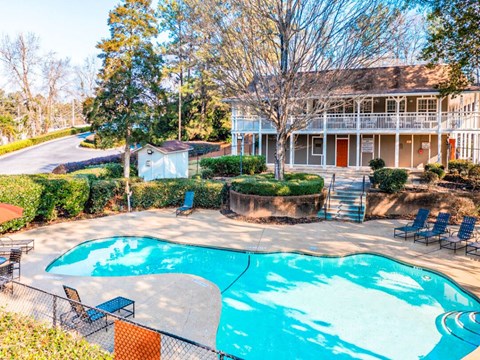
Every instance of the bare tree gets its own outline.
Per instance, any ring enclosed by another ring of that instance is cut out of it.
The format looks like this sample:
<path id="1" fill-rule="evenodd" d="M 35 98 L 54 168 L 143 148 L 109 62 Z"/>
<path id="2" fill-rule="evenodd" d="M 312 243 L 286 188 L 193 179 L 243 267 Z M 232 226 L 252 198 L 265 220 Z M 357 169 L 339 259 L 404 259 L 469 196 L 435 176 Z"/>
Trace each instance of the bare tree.
<path id="1" fill-rule="evenodd" d="M 98 74 L 101 64 L 97 56 L 93 55 L 92 56 L 85 58 L 82 66 L 76 66 L 74 71 L 75 75 L 75 81 L 76 85 L 75 87 L 75 91 L 79 98 L 79 99 L 83 100 L 86 98 L 94 96 L 97 83 Z"/>
<path id="2" fill-rule="evenodd" d="M 390 35 L 390 41 L 386 44 L 388 51 L 381 63 L 384 65 L 414 65 L 421 61 L 422 51 L 426 44 L 427 30 L 427 22 L 425 16 L 415 10 L 405 12 L 399 12 L 395 19 L 391 24 L 388 31 Z"/>
<path id="3" fill-rule="evenodd" d="M 25 35 L 21 33 L 12 39 L 7 35 L 4 36 L 0 44 L 0 59 L 3 63 L 7 73 L 13 86 L 19 88 L 23 97 L 24 103 L 27 109 L 30 122 L 30 133 L 35 136 L 40 129 L 40 119 L 38 115 L 39 108 L 33 90 L 34 84 L 33 80 L 35 68 L 39 62 L 39 39 L 34 33 L 29 33 Z"/>
<path id="4" fill-rule="evenodd" d="M 352 69 L 368 67 L 384 52 L 388 26 L 397 13 L 396 2 L 377 0 L 229 0 L 220 3 L 215 0 L 189 0 L 190 5 L 203 20 L 199 30 L 211 39 L 214 53 L 220 58 L 219 79 L 233 96 L 259 115 L 268 119 L 276 129 L 275 178 L 283 179 L 285 159 L 285 145 L 293 132 L 303 129 L 322 112 L 335 105 L 329 102 L 333 89 L 348 81 Z M 307 99 L 314 99 L 309 105 L 309 110 L 305 111 Z"/>
<path id="5" fill-rule="evenodd" d="M 49 53 L 46 57 L 42 66 L 42 71 L 46 96 L 45 100 L 46 116 L 43 124 L 44 132 L 47 132 L 53 121 L 54 114 L 52 110 L 54 105 L 58 100 L 62 92 L 66 93 L 70 85 L 68 77 L 70 73 L 70 59 L 57 59 L 54 53 Z"/>

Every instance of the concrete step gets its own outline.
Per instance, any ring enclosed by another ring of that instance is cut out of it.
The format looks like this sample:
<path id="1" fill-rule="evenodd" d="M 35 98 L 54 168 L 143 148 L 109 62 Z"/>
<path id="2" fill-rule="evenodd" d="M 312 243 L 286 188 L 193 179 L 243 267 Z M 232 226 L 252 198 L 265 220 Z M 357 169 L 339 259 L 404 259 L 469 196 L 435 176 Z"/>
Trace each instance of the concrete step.
<path id="1" fill-rule="evenodd" d="M 357 222 L 363 222 L 364 216 L 364 210 L 359 214 L 357 209 L 336 209 L 328 208 L 326 214 L 326 220 L 347 220 Z M 321 209 L 317 214 L 319 218 L 325 218 L 325 209 Z"/>

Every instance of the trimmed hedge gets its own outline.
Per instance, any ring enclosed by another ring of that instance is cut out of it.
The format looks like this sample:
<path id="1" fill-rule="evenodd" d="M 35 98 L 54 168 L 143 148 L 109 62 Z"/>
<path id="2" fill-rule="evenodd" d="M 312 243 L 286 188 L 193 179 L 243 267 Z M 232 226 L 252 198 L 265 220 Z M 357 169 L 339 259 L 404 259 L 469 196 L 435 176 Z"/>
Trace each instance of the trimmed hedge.
<path id="1" fill-rule="evenodd" d="M 0 202 L 19 206 L 23 208 L 23 217 L 0 224 L 0 233 L 1 233 L 11 230 L 17 230 L 22 228 L 32 221 L 33 221 L 40 206 L 43 189 L 42 184 L 38 183 L 32 176 L 24 175 L 18 175 L 14 176 L 0 176 Z"/>
<path id="2" fill-rule="evenodd" d="M 109 202 L 113 202 L 116 197 L 121 195 L 122 185 L 120 181 L 116 180 L 95 180 L 91 182 L 90 189 L 90 196 L 87 203 L 85 210 L 89 213 L 94 214 L 99 214 L 103 213 Z"/>
<path id="3" fill-rule="evenodd" d="M 80 359 L 105 360 L 113 359 L 112 355 L 98 346 L 94 345 L 83 339 L 66 332 L 59 328 L 53 328 L 36 321 L 32 318 L 16 313 L 6 312 L 0 309 L 0 359 Z"/>
<path id="4" fill-rule="evenodd" d="M 383 168 L 374 172 L 373 176 L 375 184 L 378 184 L 380 189 L 385 192 L 390 193 L 395 193 L 401 190 L 403 190 L 408 179 L 408 172 L 403 169 L 397 169 Z"/>
<path id="5" fill-rule="evenodd" d="M 90 126 L 86 127 L 78 128 L 73 128 L 61 130 L 49 133 L 43 135 L 28 139 L 16 141 L 11 143 L 0 146 L 0 155 L 15 151 L 32 146 L 55 139 L 72 135 L 88 131 L 90 130 Z"/>
<path id="6" fill-rule="evenodd" d="M 253 176 L 244 176 L 234 179 L 231 184 L 231 190 L 244 194 L 267 196 L 292 196 L 311 195 L 321 193 L 324 186 L 324 179 L 318 175 L 302 173 L 293 173 L 291 174 L 285 174 L 285 179 L 282 181 L 275 180 L 273 174 L 269 174 Z"/>
<path id="7" fill-rule="evenodd" d="M 436 174 L 437 174 L 439 179 L 443 179 L 445 177 L 446 173 L 442 164 L 438 163 L 432 163 L 431 164 L 427 164 L 424 168 L 425 172 L 432 172 Z"/>
<path id="8" fill-rule="evenodd" d="M 200 166 L 204 169 L 210 169 L 213 176 L 236 176 L 240 175 L 240 155 L 234 156 L 223 156 L 215 158 L 205 158 L 200 161 Z M 266 161 L 265 156 L 242 156 L 242 173 L 251 175 L 261 173 L 267 170 Z"/>
<path id="9" fill-rule="evenodd" d="M 385 166 L 386 165 L 384 160 L 380 158 L 374 158 L 369 161 L 369 167 L 374 171 L 384 168 Z"/>
<path id="10" fill-rule="evenodd" d="M 43 186 L 42 196 L 40 205 L 37 211 L 37 216 L 42 220 L 50 221 L 56 219 L 59 214 L 63 217 L 74 217 L 81 213 L 84 209 L 90 193 L 90 188 L 88 180 L 84 178 L 67 176 L 47 176 L 37 175 L 32 178 Z"/>
<path id="11" fill-rule="evenodd" d="M 207 180 L 185 179 L 165 179 L 150 182 L 131 184 L 132 198 L 132 207 L 139 209 L 143 209 L 169 207 L 176 207 L 182 205 L 186 191 L 195 191 L 194 203 L 194 207 L 219 209 L 221 207 L 225 193 L 225 184 L 222 182 Z"/>
<path id="12" fill-rule="evenodd" d="M 23 217 L 4 223 L 0 225 L 0 233 L 10 230 L 17 230 L 25 226 L 36 218 L 48 221 L 55 219 L 59 215 L 65 217 L 72 217 L 76 216 L 83 211 L 90 192 L 90 187 L 87 179 L 68 176 L 36 175 L 15 175 L 11 176 L 0 176 L 0 202 L 8 203 L 22 207 L 24 210 Z"/>

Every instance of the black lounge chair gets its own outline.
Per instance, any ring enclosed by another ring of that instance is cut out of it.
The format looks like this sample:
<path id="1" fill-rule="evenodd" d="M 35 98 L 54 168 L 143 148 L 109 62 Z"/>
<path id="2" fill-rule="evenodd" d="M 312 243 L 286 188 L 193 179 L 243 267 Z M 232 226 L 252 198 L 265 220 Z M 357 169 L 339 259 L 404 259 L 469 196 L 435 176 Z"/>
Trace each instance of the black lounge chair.
<path id="1" fill-rule="evenodd" d="M 428 246 L 429 243 L 439 241 L 441 236 L 442 235 L 447 232 L 447 228 L 450 217 L 450 213 L 439 213 L 432 229 L 432 230 L 419 231 L 415 233 L 414 238 L 414 242 L 419 242 L 424 243 Z"/>
<path id="2" fill-rule="evenodd" d="M 15 249 L 15 248 L 10 250 L 9 261 L 13 266 L 13 271 L 18 270 L 18 276 L 14 276 L 13 278 L 19 280 L 21 275 L 21 262 L 22 250 L 20 249 Z"/>
<path id="3" fill-rule="evenodd" d="M 2 291 L 6 289 L 7 285 L 11 284 L 10 285 L 11 289 L 10 290 L 13 295 L 13 282 L 12 284 L 13 276 L 13 264 L 9 262 L 6 263 L 0 266 L 0 291 Z"/>
<path id="4" fill-rule="evenodd" d="M 404 237 L 405 240 L 407 240 L 407 237 L 413 236 L 418 231 L 426 228 L 426 224 L 430 211 L 430 210 L 422 208 L 418 210 L 416 217 L 413 222 L 414 223 L 409 223 L 405 226 L 394 228 L 394 237 Z"/>
<path id="5" fill-rule="evenodd" d="M 467 241 L 471 239 L 475 228 L 476 218 L 468 216 L 464 216 L 458 232 L 454 232 L 448 236 L 444 236 L 440 237 L 440 248 L 446 248 L 454 251 L 455 254 L 458 249 L 466 248 L 467 244 Z M 462 242 L 464 244 L 462 247 Z"/>
<path id="6" fill-rule="evenodd" d="M 193 210 L 194 192 L 192 191 L 187 191 L 185 195 L 184 205 L 176 210 L 176 216 L 181 215 L 186 215 L 190 214 Z"/>
<path id="7" fill-rule="evenodd" d="M 5 248 L 19 248 L 26 253 L 30 252 L 29 251 L 34 249 L 34 239 L 24 239 L 16 240 L 11 238 L 7 236 L 2 236 L 4 237 L 0 237 L 0 247 Z"/>
<path id="8" fill-rule="evenodd" d="M 61 322 L 62 324 L 72 328 L 79 329 L 85 327 L 93 328 L 93 330 L 82 335 L 87 336 L 105 328 L 107 330 L 108 326 L 112 324 L 108 322 L 107 313 L 116 313 L 125 318 L 132 316 L 135 317 L 135 301 L 122 297 L 117 297 L 108 301 L 95 306 L 95 308 L 85 308 L 76 289 L 63 285 L 64 290 L 67 297 L 70 301 L 71 311 L 61 315 Z M 97 321 L 104 319 L 106 323 L 102 323 L 96 327 Z M 126 308 L 131 305 L 131 309 Z"/>

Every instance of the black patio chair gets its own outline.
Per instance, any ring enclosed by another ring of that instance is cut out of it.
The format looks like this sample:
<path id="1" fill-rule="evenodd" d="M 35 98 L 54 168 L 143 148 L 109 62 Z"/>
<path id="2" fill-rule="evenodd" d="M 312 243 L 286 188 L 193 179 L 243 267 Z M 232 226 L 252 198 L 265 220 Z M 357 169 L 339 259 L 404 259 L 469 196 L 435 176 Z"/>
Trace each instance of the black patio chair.
<path id="1" fill-rule="evenodd" d="M 13 282 L 12 284 L 13 276 L 13 264 L 9 262 L 6 263 L 0 266 L 0 291 L 4 291 L 7 287 L 7 285 L 10 285 L 10 290 L 13 295 Z"/>
<path id="2" fill-rule="evenodd" d="M 439 213 L 432 229 L 432 230 L 417 231 L 414 236 L 414 242 L 419 242 L 424 243 L 428 246 L 429 243 L 439 241 L 441 236 L 447 232 L 447 228 L 449 220 L 451 215 L 448 213 Z"/>
<path id="3" fill-rule="evenodd" d="M 20 279 L 21 273 L 21 264 L 22 250 L 20 249 L 14 248 L 10 250 L 9 261 L 13 266 L 13 271 L 18 270 L 18 274 L 17 276 L 13 276 L 14 279 Z"/>
<path id="4" fill-rule="evenodd" d="M 10 237 L 6 236 L 2 236 L 1 238 L 0 236 L 0 247 L 7 248 L 7 247 L 14 248 L 19 248 L 26 253 L 30 252 L 29 251 L 34 249 L 34 239 L 21 239 L 17 240 L 13 239 Z"/>
<path id="5" fill-rule="evenodd" d="M 418 210 L 416 217 L 413 222 L 414 223 L 409 223 L 405 226 L 394 228 L 394 237 L 404 237 L 405 240 L 407 240 L 407 237 L 414 236 L 416 232 L 425 228 L 426 228 L 426 224 L 430 211 L 430 210 L 422 208 Z"/>
<path id="6" fill-rule="evenodd" d="M 446 248 L 454 251 L 455 254 L 458 249 L 466 248 L 468 239 L 469 240 L 472 238 L 475 227 L 476 219 L 475 217 L 468 216 L 464 216 L 458 232 L 454 232 L 449 236 L 445 236 L 440 237 L 440 248 Z"/>
<path id="7" fill-rule="evenodd" d="M 96 332 L 105 328 L 107 332 L 108 327 L 112 322 L 108 323 L 107 313 L 119 313 L 122 317 L 126 318 L 131 316 L 135 317 L 135 301 L 122 297 L 117 297 L 106 302 L 100 304 L 92 308 L 85 308 L 76 289 L 63 285 L 64 290 L 67 297 L 70 301 L 71 311 L 63 314 L 60 316 L 62 324 L 74 329 L 83 329 L 84 327 L 88 327 L 93 330 L 82 335 L 89 336 Z M 102 320 L 102 324 L 96 326 L 100 321 Z M 132 307 L 131 309 L 127 309 L 128 305 Z"/>

